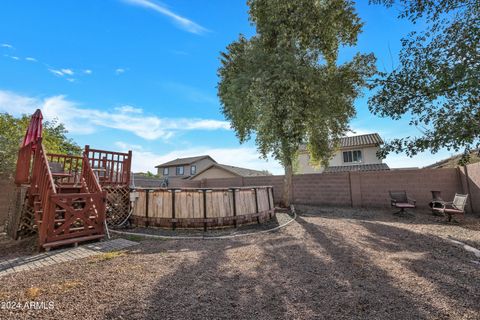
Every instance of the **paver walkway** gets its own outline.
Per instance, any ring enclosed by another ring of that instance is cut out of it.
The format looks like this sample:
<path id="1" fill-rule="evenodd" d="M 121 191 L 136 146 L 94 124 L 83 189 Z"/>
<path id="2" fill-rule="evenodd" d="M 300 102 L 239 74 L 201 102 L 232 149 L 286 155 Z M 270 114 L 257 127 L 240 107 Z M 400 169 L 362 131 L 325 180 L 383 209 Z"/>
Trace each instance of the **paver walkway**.
<path id="1" fill-rule="evenodd" d="M 139 244 L 136 242 L 121 238 L 117 239 L 88 244 L 73 248 L 69 248 L 51 251 L 29 256 L 21 257 L 8 260 L 0 261 L 0 277 L 9 274 L 22 271 L 31 270 L 60 263 L 87 257 L 106 252 L 119 250 Z"/>

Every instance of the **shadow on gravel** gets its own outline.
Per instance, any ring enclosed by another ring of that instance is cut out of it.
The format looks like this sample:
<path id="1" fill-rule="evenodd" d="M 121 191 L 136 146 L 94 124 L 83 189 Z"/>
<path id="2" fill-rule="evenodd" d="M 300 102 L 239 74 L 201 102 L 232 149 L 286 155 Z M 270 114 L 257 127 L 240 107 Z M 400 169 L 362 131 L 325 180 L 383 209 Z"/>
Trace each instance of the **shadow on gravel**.
<path id="1" fill-rule="evenodd" d="M 479 310 L 474 301 L 480 295 L 474 281 L 479 274 L 458 255 L 447 256 L 441 249 L 445 245 L 445 241 L 435 237 L 419 235 L 407 230 L 368 221 L 357 222 L 369 231 L 369 236 L 361 239 L 365 247 L 348 242 L 349 231 L 340 232 L 311 219 L 300 217 L 287 232 L 245 239 L 190 241 L 169 240 L 160 242 L 156 245 L 139 248 L 136 253 L 141 255 L 165 252 L 186 252 L 195 253 L 196 259 L 184 260 L 173 268 L 171 273 L 157 277 L 147 298 L 138 300 L 134 295 L 120 305 L 111 306 L 105 318 L 142 319 L 300 319 L 417 319 L 460 318 L 459 312 L 465 311 L 474 312 Z M 404 270 L 413 272 L 433 283 L 442 296 L 437 297 L 430 292 L 418 294 L 422 289 L 414 285 L 405 290 L 385 265 L 379 266 L 365 252 L 365 248 L 387 253 L 428 253 L 420 259 L 402 260 Z M 451 300 L 452 308 L 445 310 L 431 302 L 443 296 Z"/>
<path id="2" fill-rule="evenodd" d="M 435 286 L 442 295 L 448 299 L 449 303 L 459 305 L 470 310 L 475 314 L 480 315 L 480 304 L 478 303 L 480 295 L 480 266 L 472 262 L 475 256 L 467 252 L 462 248 L 451 243 L 439 237 L 431 236 L 384 224 L 379 224 L 366 221 L 359 223 L 370 232 L 369 243 L 375 250 L 385 252 L 423 252 L 422 258 L 403 260 L 404 267 L 419 276 L 426 279 Z"/>
<path id="3" fill-rule="evenodd" d="M 401 290 L 392 277 L 382 268 L 376 265 L 364 251 L 347 244 L 344 237 L 348 232 L 341 234 L 331 229 L 327 229 L 323 226 L 310 223 L 300 217 L 298 221 L 306 231 L 330 257 L 332 261 L 332 273 L 339 279 L 343 280 L 346 285 L 345 292 L 351 297 L 343 308 L 351 311 L 347 314 L 353 318 L 369 319 L 376 318 L 386 319 L 394 317 L 400 319 L 420 319 L 433 316 L 445 318 L 449 315 L 441 310 L 437 310 L 425 301 L 419 301 L 407 292 Z M 336 296 L 340 299 L 345 300 L 344 298 Z"/>
<path id="4" fill-rule="evenodd" d="M 417 209 L 409 211 L 408 214 L 399 215 L 392 214 L 399 210 L 387 208 L 362 208 L 340 207 L 325 207 L 296 205 L 297 214 L 304 217 L 321 217 L 327 219 L 348 219 L 372 221 L 385 222 L 396 222 L 419 225 L 424 224 L 429 225 L 456 226 L 473 230 L 480 230 L 480 218 L 471 214 L 466 214 L 466 220 L 461 222 L 447 222 L 445 217 L 441 216 L 434 216 L 429 209 Z"/>

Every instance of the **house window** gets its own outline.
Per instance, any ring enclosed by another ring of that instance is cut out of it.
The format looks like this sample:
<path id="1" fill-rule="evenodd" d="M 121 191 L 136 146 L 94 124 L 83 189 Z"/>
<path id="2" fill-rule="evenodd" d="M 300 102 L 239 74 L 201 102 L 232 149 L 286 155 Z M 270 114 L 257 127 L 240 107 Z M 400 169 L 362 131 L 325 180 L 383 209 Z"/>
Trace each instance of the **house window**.
<path id="1" fill-rule="evenodd" d="M 190 173 L 191 175 L 195 175 L 196 173 L 196 165 L 192 165 L 190 168 Z"/>
<path id="2" fill-rule="evenodd" d="M 182 166 L 178 166 L 180 167 L 176 167 L 176 175 L 184 175 L 184 167 Z"/>
<path id="3" fill-rule="evenodd" d="M 164 176 L 168 176 L 169 174 L 169 168 L 167 167 L 163 169 L 163 174 Z"/>
<path id="4" fill-rule="evenodd" d="M 362 155 L 361 150 L 354 150 L 352 151 L 344 151 L 343 154 L 343 162 L 346 163 L 355 163 L 362 162 Z"/>

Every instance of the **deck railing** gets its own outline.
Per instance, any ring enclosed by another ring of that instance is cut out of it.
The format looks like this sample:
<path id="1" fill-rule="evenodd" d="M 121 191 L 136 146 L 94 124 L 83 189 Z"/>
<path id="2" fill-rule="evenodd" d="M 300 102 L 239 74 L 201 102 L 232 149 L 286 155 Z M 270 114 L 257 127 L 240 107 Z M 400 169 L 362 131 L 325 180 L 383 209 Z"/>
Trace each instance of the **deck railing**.
<path id="1" fill-rule="evenodd" d="M 80 182 L 81 171 L 82 167 L 82 161 L 83 157 L 79 156 L 59 154 L 48 153 L 47 156 L 49 162 L 56 162 L 61 164 L 65 174 L 66 173 L 71 175 L 62 179 L 62 184 L 76 184 Z"/>
<path id="2" fill-rule="evenodd" d="M 87 155 L 85 152 L 83 156 L 82 167 L 82 181 L 86 190 L 84 191 L 91 193 L 97 193 L 102 192 L 102 189 L 97 178 L 97 177 L 92 169 L 88 160 Z"/>
<path id="3" fill-rule="evenodd" d="M 21 147 L 18 153 L 18 157 L 16 165 L 15 183 L 18 185 L 25 184 L 29 183 L 32 153 L 33 141 L 27 145 L 23 147 Z"/>
<path id="4" fill-rule="evenodd" d="M 49 166 L 47 157 L 43 146 L 40 139 L 37 144 L 37 147 L 35 152 L 34 165 L 32 176 L 32 188 L 34 193 L 39 196 L 36 204 L 34 204 L 37 225 L 39 233 L 39 244 L 41 245 L 45 242 L 49 228 L 53 228 L 53 219 L 55 219 L 55 204 L 51 201 L 51 197 L 57 193 L 56 189 Z M 39 210 L 39 206 L 41 206 L 41 211 Z"/>
<path id="5" fill-rule="evenodd" d="M 101 185 L 124 185 L 128 186 L 130 182 L 130 175 L 132 152 L 130 151 L 127 153 L 114 152 L 96 149 L 92 149 L 87 145 L 85 148 L 85 153 L 89 160 L 92 170 L 96 171 Z"/>

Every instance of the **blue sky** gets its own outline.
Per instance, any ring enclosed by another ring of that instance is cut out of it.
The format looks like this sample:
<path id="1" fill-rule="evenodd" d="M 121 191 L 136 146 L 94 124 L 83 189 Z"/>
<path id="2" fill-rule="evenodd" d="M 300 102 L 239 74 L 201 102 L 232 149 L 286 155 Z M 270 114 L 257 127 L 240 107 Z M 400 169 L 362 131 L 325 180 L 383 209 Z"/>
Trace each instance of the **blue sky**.
<path id="1" fill-rule="evenodd" d="M 190 0 L 163 1 L 143 0 L 23 1 L 3 1 L 0 5 L 0 112 L 8 112 L 16 115 L 33 112 L 36 107 L 41 108 L 46 119 L 57 118 L 67 125 L 70 135 L 77 143 L 110 150 L 134 150 L 133 166 L 135 171 L 154 171 L 154 166 L 177 157 L 209 154 L 221 163 L 268 170 L 279 175 L 283 169 L 273 160 L 266 161 L 259 159 L 253 141 L 241 146 L 222 115 L 216 94 L 218 59 L 219 53 L 241 33 L 250 36 L 255 32 L 248 20 L 246 1 Z M 414 28 L 408 22 L 396 19 L 397 10 L 368 5 L 366 1 L 358 1 L 357 10 L 365 25 L 356 47 L 341 49 L 340 60 L 347 60 L 358 51 L 375 53 L 378 59 L 378 69 L 390 71 L 397 65 L 401 37 Z M 419 134 L 418 129 L 408 126 L 407 120 L 395 121 L 376 117 L 370 114 L 367 107 L 368 91 L 364 96 L 356 101 L 357 116 L 350 124 L 357 133 L 378 132 L 384 139 Z M 392 167 L 423 166 L 449 156 L 445 150 L 433 155 L 427 153 L 411 158 L 401 155 L 389 155 L 385 161 Z"/>

